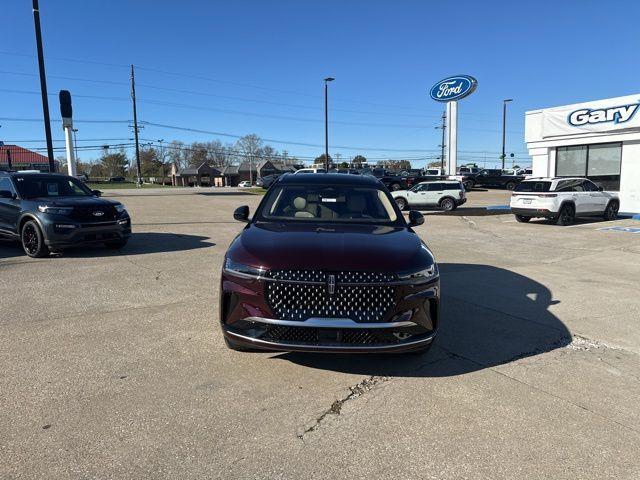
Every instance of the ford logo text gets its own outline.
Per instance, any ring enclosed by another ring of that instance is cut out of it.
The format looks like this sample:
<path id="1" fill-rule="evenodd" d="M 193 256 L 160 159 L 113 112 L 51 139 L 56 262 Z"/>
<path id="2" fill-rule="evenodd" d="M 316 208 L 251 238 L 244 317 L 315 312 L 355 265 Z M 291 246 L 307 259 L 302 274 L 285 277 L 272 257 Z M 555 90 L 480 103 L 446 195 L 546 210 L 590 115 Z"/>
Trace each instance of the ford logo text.
<path id="1" fill-rule="evenodd" d="M 430 89 L 430 95 L 432 99 L 441 102 L 447 102 L 457 100 L 465 97 L 473 93 L 477 86 L 477 80 L 469 75 L 464 75 L 463 75 L 449 77 L 438 82 Z"/>

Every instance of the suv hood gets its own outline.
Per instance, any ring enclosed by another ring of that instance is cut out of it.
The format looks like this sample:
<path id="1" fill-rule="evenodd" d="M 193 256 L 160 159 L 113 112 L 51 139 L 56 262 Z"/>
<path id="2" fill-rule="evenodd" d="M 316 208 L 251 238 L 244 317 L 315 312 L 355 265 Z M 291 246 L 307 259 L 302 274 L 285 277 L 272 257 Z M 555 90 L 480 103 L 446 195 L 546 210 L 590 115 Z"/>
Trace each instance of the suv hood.
<path id="1" fill-rule="evenodd" d="M 228 257 L 237 262 L 252 266 L 273 269 L 361 270 L 392 272 L 417 270 L 433 263 L 433 256 L 416 234 L 406 228 L 400 227 L 360 225 L 339 225 L 315 224 L 295 225 L 279 223 L 252 223 L 234 240 L 228 251 Z"/>
<path id="2" fill-rule="evenodd" d="M 28 199 L 30 201 L 51 206 L 70 207 L 79 206 L 94 207 L 120 204 L 120 202 L 108 200 L 96 197 L 59 197 L 55 198 L 49 197 L 39 197 Z"/>

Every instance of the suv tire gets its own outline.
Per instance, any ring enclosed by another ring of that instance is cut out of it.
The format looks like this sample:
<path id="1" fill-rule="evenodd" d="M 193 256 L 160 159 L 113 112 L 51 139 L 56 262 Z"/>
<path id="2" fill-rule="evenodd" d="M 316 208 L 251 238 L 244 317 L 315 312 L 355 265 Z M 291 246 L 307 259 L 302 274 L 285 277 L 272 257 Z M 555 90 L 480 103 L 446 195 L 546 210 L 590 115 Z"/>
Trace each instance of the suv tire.
<path id="1" fill-rule="evenodd" d="M 508 190 L 513 190 L 516 186 L 517 185 L 516 182 L 510 181 L 505 184 L 505 188 Z"/>
<path id="2" fill-rule="evenodd" d="M 618 213 L 619 205 L 617 201 L 611 201 L 607 206 L 603 215 L 603 218 L 608 221 L 612 221 L 617 219 Z"/>
<path id="3" fill-rule="evenodd" d="M 521 215 L 516 214 L 515 217 L 517 222 L 522 223 L 528 223 L 531 219 L 532 217 Z"/>
<path id="4" fill-rule="evenodd" d="M 395 199 L 395 200 L 398 207 L 401 211 L 405 210 L 407 208 L 408 204 L 407 200 L 401 197 L 399 197 Z"/>
<path id="5" fill-rule="evenodd" d="M 115 241 L 105 242 L 105 247 L 109 249 L 120 249 L 127 245 L 128 239 L 123 239 L 125 240 L 119 240 Z"/>
<path id="6" fill-rule="evenodd" d="M 389 188 L 390 188 L 391 191 L 397 191 L 401 189 L 401 185 L 398 183 L 392 183 Z"/>
<path id="7" fill-rule="evenodd" d="M 45 243 L 44 235 L 36 222 L 32 220 L 28 220 L 23 226 L 21 232 L 21 242 L 23 249 L 28 256 L 34 258 L 39 258 L 47 256 L 49 254 L 49 250 Z"/>
<path id="8" fill-rule="evenodd" d="M 470 191 L 474 186 L 474 182 L 472 181 L 467 181 L 463 183 L 463 185 L 466 191 Z"/>
<path id="9" fill-rule="evenodd" d="M 569 225 L 574 222 L 575 218 L 575 209 L 571 204 L 566 204 L 561 207 L 560 211 L 556 220 L 557 225 L 565 226 Z"/>
<path id="10" fill-rule="evenodd" d="M 456 207 L 455 202 L 453 199 L 449 198 L 445 198 L 440 201 L 440 206 L 442 210 L 447 211 L 451 211 L 455 209 Z"/>

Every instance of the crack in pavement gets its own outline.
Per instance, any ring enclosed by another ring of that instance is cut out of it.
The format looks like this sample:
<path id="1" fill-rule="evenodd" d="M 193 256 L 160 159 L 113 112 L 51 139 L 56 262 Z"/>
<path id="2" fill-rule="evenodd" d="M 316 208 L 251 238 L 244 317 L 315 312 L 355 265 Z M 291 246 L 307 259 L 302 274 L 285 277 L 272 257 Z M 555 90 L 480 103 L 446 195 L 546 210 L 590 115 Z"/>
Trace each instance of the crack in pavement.
<path id="1" fill-rule="evenodd" d="M 381 375 L 371 375 L 355 385 L 349 387 L 349 392 L 345 397 L 335 400 L 328 409 L 323 412 L 314 422 L 301 433 L 297 434 L 297 438 L 303 442 L 306 435 L 317 430 L 329 415 L 340 415 L 343 407 L 346 403 L 359 397 L 374 389 L 377 385 L 394 380 L 393 374 L 383 376 Z M 406 374 L 418 371 L 426 367 L 452 358 L 448 353 L 447 356 L 421 363 L 413 368 L 403 369 L 401 373 Z"/>
<path id="2" fill-rule="evenodd" d="M 318 428 L 328 415 L 340 415 L 343 405 L 352 400 L 359 397 L 372 389 L 378 384 L 384 382 L 389 381 L 392 377 L 384 376 L 379 376 L 373 375 L 366 378 L 357 384 L 349 387 L 349 392 L 345 397 L 336 400 L 331 404 L 330 408 L 324 411 L 315 421 L 312 425 L 308 427 L 301 433 L 296 436 L 304 442 L 305 435 L 314 431 Z"/>

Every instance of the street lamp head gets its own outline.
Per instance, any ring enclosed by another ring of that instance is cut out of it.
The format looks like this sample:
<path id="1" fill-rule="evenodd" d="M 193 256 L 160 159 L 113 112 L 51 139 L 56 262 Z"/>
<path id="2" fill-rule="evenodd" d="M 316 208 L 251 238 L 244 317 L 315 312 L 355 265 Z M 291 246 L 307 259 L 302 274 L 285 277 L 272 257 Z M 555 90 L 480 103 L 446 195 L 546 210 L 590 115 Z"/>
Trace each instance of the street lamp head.
<path id="1" fill-rule="evenodd" d="M 511 102 L 514 100 L 512 99 L 507 99 L 503 100 L 504 103 Z"/>
<path id="2" fill-rule="evenodd" d="M 335 80 L 335 78 L 331 77 L 327 77 L 323 80 L 326 82 L 330 82 Z"/>

